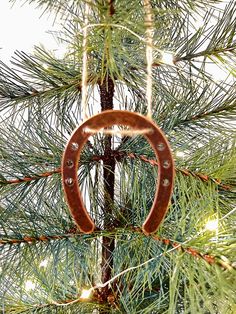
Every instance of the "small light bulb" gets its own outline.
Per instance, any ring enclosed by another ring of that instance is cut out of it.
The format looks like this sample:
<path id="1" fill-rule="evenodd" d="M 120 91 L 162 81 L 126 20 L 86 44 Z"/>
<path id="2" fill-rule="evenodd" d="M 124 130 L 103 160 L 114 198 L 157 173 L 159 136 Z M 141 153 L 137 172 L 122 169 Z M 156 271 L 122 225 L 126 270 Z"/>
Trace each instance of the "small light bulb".
<path id="1" fill-rule="evenodd" d="M 88 299 L 89 298 L 91 293 L 91 289 L 83 289 L 81 293 L 81 294 L 80 298 L 83 299 Z"/>
<path id="2" fill-rule="evenodd" d="M 41 261 L 39 265 L 41 267 L 47 267 L 48 264 L 48 260 L 46 259 L 42 261 Z"/>
<path id="3" fill-rule="evenodd" d="M 205 228 L 206 230 L 213 231 L 217 231 L 218 227 L 218 220 L 216 219 L 214 220 L 210 220 L 206 223 Z"/>
<path id="4" fill-rule="evenodd" d="M 171 52 L 164 52 L 166 51 L 162 52 L 160 61 L 165 64 L 171 65 L 175 65 L 174 62 L 174 54 Z"/>
<path id="5" fill-rule="evenodd" d="M 25 283 L 25 290 L 27 291 L 34 290 L 36 285 L 35 283 L 30 280 L 27 280 Z"/>

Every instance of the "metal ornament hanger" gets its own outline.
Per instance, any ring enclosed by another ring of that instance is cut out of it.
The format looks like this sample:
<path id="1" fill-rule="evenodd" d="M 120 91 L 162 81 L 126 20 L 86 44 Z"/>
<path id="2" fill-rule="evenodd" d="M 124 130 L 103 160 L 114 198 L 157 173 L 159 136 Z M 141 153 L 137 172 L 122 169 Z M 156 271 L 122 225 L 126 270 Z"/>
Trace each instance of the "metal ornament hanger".
<path id="1" fill-rule="evenodd" d="M 62 178 L 66 199 L 73 217 L 81 232 L 86 233 L 92 233 L 95 229 L 95 225 L 84 205 L 79 186 L 77 175 L 78 167 L 81 153 L 90 135 L 104 128 L 114 125 L 123 125 L 131 127 L 135 131 L 149 130 L 149 132 L 145 131 L 144 135 L 154 150 L 158 163 L 158 176 L 155 196 L 153 205 L 147 218 L 143 224 L 142 229 L 145 234 L 149 234 L 155 232 L 166 214 L 172 193 L 174 177 L 174 164 L 169 144 L 162 131 L 148 118 L 137 113 L 120 110 L 108 110 L 91 117 L 75 130 L 68 142 L 62 160 Z"/>

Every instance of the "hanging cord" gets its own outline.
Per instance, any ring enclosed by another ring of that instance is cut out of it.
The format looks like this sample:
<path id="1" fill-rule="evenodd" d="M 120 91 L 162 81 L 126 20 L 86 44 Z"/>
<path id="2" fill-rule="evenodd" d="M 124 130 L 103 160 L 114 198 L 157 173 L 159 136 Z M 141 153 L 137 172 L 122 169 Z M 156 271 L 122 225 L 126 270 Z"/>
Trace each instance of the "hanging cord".
<path id="1" fill-rule="evenodd" d="M 81 102 L 82 112 L 83 121 L 87 120 L 88 116 L 87 115 L 87 108 L 88 88 L 87 81 L 88 73 L 87 66 L 88 62 L 87 49 L 88 26 L 89 5 L 89 2 L 86 2 L 85 5 L 85 19 L 84 21 L 85 25 L 83 29 L 83 38 L 82 47 L 83 51 L 82 66 L 82 88 L 81 90 L 82 98 Z"/>
<path id="2" fill-rule="evenodd" d="M 147 117 L 151 119 L 152 117 L 152 74 L 153 54 L 153 33 L 154 35 L 153 18 L 152 9 L 151 5 L 150 0 L 144 0 L 145 19 L 146 31 L 146 59 L 147 67 L 146 72 L 147 70 L 146 89 L 146 93 L 147 113 Z"/>
<path id="3" fill-rule="evenodd" d="M 152 117 L 152 74 L 153 52 L 153 32 L 154 34 L 153 19 L 152 8 L 149 0 L 144 0 L 145 19 L 146 31 L 145 41 L 146 45 L 146 58 L 147 68 L 146 91 L 147 116 L 150 120 Z M 85 5 L 85 16 L 83 32 L 83 55 L 82 78 L 82 98 L 81 102 L 82 112 L 83 121 L 87 120 L 87 100 L 88 96 L 87 77 L 88 73 L 87 68 L 87 62 L 88 58 L 87 53 L 87 44 L 88 28 L 92 26 L 98 26 L 96 25 L 91 25 L 88 23 L 89 7 L 88 1 Z M 105 129 L 100 131 L 103 133 L 110 134 L 118 134 L 131 136 L 135 135 L 142 134 L 152 133 L 152 129 L 134 130 L 117 130 Z M 86 128 L 83 132 L 90 133 L 96 133 L 99 131 L 94 129 Z"/>

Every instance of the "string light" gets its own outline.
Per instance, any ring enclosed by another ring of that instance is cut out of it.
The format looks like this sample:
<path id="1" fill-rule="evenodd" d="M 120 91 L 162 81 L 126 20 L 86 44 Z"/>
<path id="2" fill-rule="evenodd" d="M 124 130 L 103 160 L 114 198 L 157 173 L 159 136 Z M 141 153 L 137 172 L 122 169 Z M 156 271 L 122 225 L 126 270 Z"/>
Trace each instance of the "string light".
<path id="1" fill-rule="evenodd" d="M 218 229 L 218 219 L 213 219 L 215 220 L 210 220 L 206 223 L 205 228 L 205 230 L 212 231 L 217 231 Z"/>
<path id="2" fill-rule="evenodd" d="M 89 299 L 92 291 L 92 289 L 83 289 L 80 297 L 82 299 Z"/>
<path id="3" fill-rule="evenodd" d="M 234 208 L 220 219 L 221 220 L 225 219 L 226 218 L 232 214 L 236 212 L 236 207 Z"/>
<path id="4" fill-rule="evenodd" d="M 160 60 L 162 63 L 174 66 L 175 65 L 174 62 L 174 53 L 172 52 L 164 51 L 161 53 L 161 57 Z"/>
<path id="5" fill-rule="evenodd" d="M 135 266 L 130 267 L 122 271 L 113 277 L 109 280 L 102 284 L 98 284 L 95 286 L 89 289 L 83 289 L 81 294 L 80 298 L 66 303 L 60 303 L 53 301 L 53 305 L 54 304 L 58 306 L 66 306 L 71 305 L 77 303 L 79 299 L 89 299 L 90 293 L 96 289 L 103 288 L 107 286 L 118 278 L 125 274 L 126 273 L 131 271 L 142 267 L 162 256 L 165 254 L 175 251 L 182 246 L 186 244 L 192 240 L 197 238 L 202 232 L 198 232 L 193 238 L 190 238 L 178 245 L 158 255 L 149 259 L 142 263 Z"/>
<path id="6" fill-rule="evenodd" d="M 36 284 L 30 280 L 27 280 L 25 283 L 25 290 L 28 291 L 34 290 L 36 286 Z"/>

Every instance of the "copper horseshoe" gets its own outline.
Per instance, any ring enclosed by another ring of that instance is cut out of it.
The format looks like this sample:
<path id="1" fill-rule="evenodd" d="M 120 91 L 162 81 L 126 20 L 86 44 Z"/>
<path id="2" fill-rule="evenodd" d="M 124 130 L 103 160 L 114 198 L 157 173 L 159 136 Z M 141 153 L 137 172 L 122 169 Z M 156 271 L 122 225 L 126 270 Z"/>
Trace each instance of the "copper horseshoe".
<path id="1" fill-rule="evenodd" d="M 75 221 L 81 232 L 89 234 L 93 232 L 95 228 L 95 224 L 89 215 L 83 203 L 78 181 L 77 174 L 81 151 L 86 143 L 91 133 L 85 132 L 85 128 L 98 131 L 103 128 L 115 125 L 123 125 L 128 126 L 135 130 L 151 129 L 151 132 L 144 134 L 153 149 L 158 162 L 158 176 L 156 190 L 153 204 L 148 216 L 142 226 L 143 233 L 148 234 L 155 232 L 166 214 L 172 193 L 174 180 L 174 164 L 169 144 L 164 134 L 151 120 L 144 116 L 137 113 L 120 110 L 108 110 L 91 117 L 87 120 L 74 131 L 66 146 L 62 160 L 62 179 L 65 195 L 71 214 Z"/>

